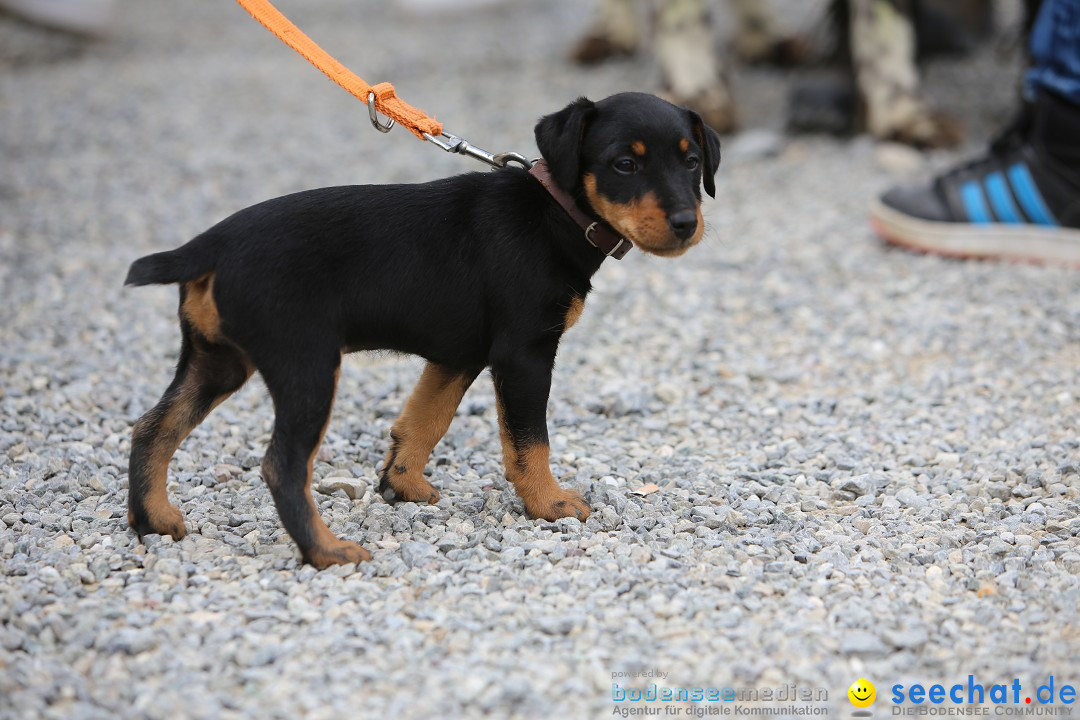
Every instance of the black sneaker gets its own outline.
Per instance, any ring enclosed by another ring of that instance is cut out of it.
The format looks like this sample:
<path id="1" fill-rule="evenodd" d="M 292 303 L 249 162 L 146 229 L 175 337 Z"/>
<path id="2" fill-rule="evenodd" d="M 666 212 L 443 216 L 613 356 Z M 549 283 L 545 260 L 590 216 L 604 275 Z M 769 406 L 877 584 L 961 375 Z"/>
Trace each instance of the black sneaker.
<path id="1" fill-rule="evenodd" d="M 871 225 L 886 241 L 923 251 L 964 258 L 1002 258 L 1040 262 L 1054 262 L 1080 266 L 1080 108 L 1046 93 L 1024 109 L 1008 130 L 992 143 L 988 154 L 946 172 L 927 186 L 891 189 L 871 206 Z"/>

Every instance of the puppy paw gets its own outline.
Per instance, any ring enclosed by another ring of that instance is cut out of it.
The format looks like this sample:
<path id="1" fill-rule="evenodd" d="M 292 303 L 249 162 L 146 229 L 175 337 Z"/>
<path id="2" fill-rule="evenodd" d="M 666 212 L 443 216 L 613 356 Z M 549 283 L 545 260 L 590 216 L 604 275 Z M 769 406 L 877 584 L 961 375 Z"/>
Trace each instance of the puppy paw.
<path id="1" fill-rule="evenodd" d="M 181 511 L 171 504 L 166 503 L 155 507 L 137 510 L 129 509 L 128 514 L 129 526 L 133 528 L 140 538 L 148 534 L 170 535 L 174 540 L 179 540 L 186 536 L 187 532 Z"/>
<path id="2" fill-rule="evenodd" d="M 434 505 L 440 500 L 440 494 L 438 490 L 422 477 L 413 477 L 397 472 L 397 468 L 389 468 L 381 473 L 379 492 L 390 503 L 407 502 Z"/>
<path id="3" fill-rule="evenodd" d="M 304 560 L 320 570 L 333 565 L 348 564 L 365 562 L 371 559 L 371 554 L 361 546 L 351 541 L 336 539 L 331 543 L 315 546 L 303 552 Z"/>
<path id="4" fill-rule="evenodd" d="M 578 492 L 559 488 L 556 492 L 525 502 L 527 512 L 534 517 L 552 521 L 564 517 L 575 517 L 583 522 L 588 518 L 592 510 Z"/>

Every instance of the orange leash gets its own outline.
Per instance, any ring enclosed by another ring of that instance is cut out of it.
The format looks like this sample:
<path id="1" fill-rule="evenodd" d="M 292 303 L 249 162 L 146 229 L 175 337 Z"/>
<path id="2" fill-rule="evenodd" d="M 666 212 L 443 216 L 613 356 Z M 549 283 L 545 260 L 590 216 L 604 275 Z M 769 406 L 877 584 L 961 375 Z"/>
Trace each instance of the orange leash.
<path id="1" fill-rule="evenodd" d="M 438 138 L 443 132 L 441 123 L 397 97 L 393 86 L 389 83 L 382 83 L 372 86 L 340 63 L 314 42 L 267 0 L 237 0 L 253 17 L 286 44 L 301 55 L 333 81 L 362 101 L 374 106 L 387 117 L 407 128 L 420 139 L 426 139 L 424 134 Z"/>

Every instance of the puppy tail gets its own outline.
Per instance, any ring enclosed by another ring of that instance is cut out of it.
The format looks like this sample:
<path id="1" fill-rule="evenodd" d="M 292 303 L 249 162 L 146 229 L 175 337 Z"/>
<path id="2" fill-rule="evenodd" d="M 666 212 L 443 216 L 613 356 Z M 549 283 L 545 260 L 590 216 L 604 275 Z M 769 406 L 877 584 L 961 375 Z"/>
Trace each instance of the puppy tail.
<path id="1" fill-rule="evenodd" d="M 173 250 L 155 253 L 138 259 L 131 265 L 124 284 L 128 286 L 142 286 L 152 284 L 168 284 L 185 282 L 196 279 L 214 270 L 217 263 L 219 246 L 215 239 L 206 235 L 200 235 L 181 247 Z"/>

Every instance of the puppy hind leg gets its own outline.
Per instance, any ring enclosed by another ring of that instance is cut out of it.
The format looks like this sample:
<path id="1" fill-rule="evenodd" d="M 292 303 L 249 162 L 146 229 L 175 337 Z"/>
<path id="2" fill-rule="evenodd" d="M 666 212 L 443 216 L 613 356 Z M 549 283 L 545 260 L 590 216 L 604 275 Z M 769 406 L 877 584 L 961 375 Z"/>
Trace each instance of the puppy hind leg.
<path id="1" fill-rule="evenodd" d="M 340 368 L 340 355 L 322 361 L 306 361 L 301 368 L 259 367 L 275 404 L 275 423 L 270 443 L 262 465 L 263 476 L 272 494 L 279 516 L 290 535 L 297 544 L 305 561 L 320 569 L 337 564 L 347 564 L 369 560 L 372 556 L 358 544 L 335 537 L 320 517 L 311 492 L 313 463 L 330 419 Z"/>
<path id="2" fill-rule="evenodd" d="M 184 323 L 180 360 L 173 380 L 157 404 L 137 421 L 133 427 L 129 471 L 128 516 L 129 525 L 141 536 L 151 533 L 169 535 L 176 539 L 184 537 L 186 530 L 180 510 L 169 502 L 166 489 L 168 464 L 176 450 L 189 433 L 219 404 L 242 386 L 252 373 L 251 365 L 243 353 L 232 345 L 212 343 L 197 335 Z"/>
<path id="3" fill-rule="evenodd" d="M 380 493 L 392 490 L 396 500 L 433 504 L 439 500 L 439 493 L 423 476 L 423 471 L 434 448 L 447 431 L 462 398 L 480 370 L 457 371 L 434 363 L 428 363 L 404 409 L 393 425 L 391 432 L 392 443 L 380 475 Z"/>

